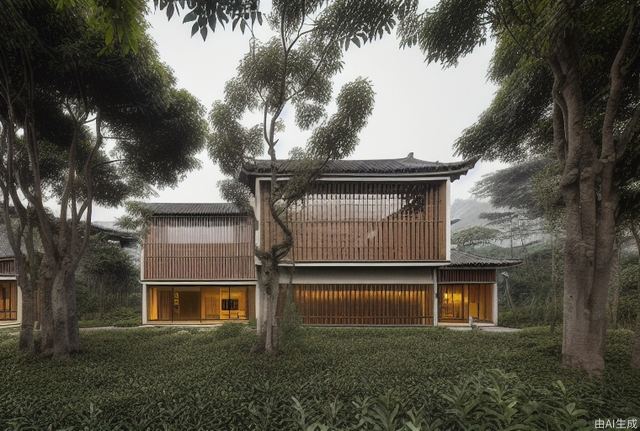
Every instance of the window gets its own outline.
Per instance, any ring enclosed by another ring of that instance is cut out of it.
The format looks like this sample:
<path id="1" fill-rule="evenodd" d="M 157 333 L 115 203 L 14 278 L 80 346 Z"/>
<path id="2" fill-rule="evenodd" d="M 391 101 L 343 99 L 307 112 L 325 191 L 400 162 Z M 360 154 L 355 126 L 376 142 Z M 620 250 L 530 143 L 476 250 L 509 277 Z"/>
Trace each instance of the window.
<path id="1" fill-rule="evenodd" d="M 252 295 L 255 288 L 242 287 L 162 287 L 151 286 L 148 290 L 148 321 L 193 322 L 198 322 L 216 320 L 246 320 L 250 317 L 249 309 L 253 303 Z"/>
<path id="2" fill-rule="evenodd" d="M 0 321 L 17 320 L 17 286 L 15 282 L 11 281 L 2 281 L 0 284 Z"/>

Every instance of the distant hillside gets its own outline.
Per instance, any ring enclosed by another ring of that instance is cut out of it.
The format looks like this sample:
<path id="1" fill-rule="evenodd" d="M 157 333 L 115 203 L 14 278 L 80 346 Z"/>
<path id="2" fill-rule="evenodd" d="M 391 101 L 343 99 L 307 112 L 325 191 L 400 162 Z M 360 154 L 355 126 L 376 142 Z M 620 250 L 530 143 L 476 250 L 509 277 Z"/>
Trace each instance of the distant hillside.
<path id="1" fill-rule="evenodd" d="M 490 203 L 473 199 L 456 199 L 451 206 L 451 220 L 460 219 L 458 222 L 452 225 L 452 230 L 453 232 L 465 229 L 474 226 L 482 226 L 486 225 L 487 221 L 479 218 L 479 214 L 487 212 L 497 211 Z"/>

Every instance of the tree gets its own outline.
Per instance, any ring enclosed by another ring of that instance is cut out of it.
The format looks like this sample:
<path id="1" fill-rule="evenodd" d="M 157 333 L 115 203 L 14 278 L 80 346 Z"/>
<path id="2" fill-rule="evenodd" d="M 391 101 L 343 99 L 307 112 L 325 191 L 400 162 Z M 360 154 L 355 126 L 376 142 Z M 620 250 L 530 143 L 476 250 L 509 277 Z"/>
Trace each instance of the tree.
<path id="1" fill-rule="evenodd" d="M 618 213 L 619 184 L 638 176 L 637 158 L 631 177 L 622 175 L 620 165 L 628 165 L 638 144 L 640 125 L 640 108 L 637 85 L 640 72 L 638 53 L 639 30 L 636 1 L 604 2 L 582 2 L 575 0 L 561 2 L 489 0 L 469 2 L 458 0 L 443 0 L 427 14 L 411 14 L 400 29 L 405 43 L 418 45 L 426 54 L 427 61 L 451 66 L 490 37 L 495 37 L 497 41 L 489 75 L 500 86 L 495 98 L 476 124 L 468 129 L 456 143 L 457 150 L 467 157 L 476 156 L 507 161 L 523 160 L 534 154 L 550 155 L 558 161 L 561 174 L 560 185 L 565 215 L 563 343 L 562 356 L 563 364 L 599 375 L 603 369 L 607 320 L 606 305 L 615 240 L 616 217 Z"/>
<path id="2" fill-rule="evenodd" d="M 518 235 L 524 254 L 525 265 L 521 269 L 530 273 L 529 279 L 535 280 L 535 287 L 531 289 L 532 303 L 542 300 L 546 303 L 545 321 L 549 323 L 552 331 L 555 327 L 559 308 L 560 276 L 562 271 L 560 256 L 562 252 L 559 246 L 561 242 L 560 237 L 564 234 L 559 221 L 562 211 L 558 209 L 559 205 L 557 173 L 553 159 L 535 157 L 486 175 L 475 185 L 473 192 L 476 196 L 489 199 L 493 206 L 509 210 L 500 212 L 481 214 L 480 217 L 489 220 L 489 224 L 501 226 L 508 230 L 511 244 L 511 257 L 513 257 L 513 241 Z M 549 234 L 551 251 L 549 284 L 545 282 L 544 272 L 540 271 L 539 262 L 534 262 L 529 257 L 528 247 L 525 243 L 525 238 L 545 232 Z"/>
<path id="3" fill-rule="evenodd" d="M 93 11 L 85 9 L 88 3 L 56 9 L 47 0 L 35 0 L 30 2 L 10 2 L 0 15 L 4 35 L 0 45 L 0 101 L 1 149 L 0 182 L 9 241 L 16 257 L 17 276 L 23 298 L 23 318 L 19 345 L 22 350 L 65 356 L 79 349 L 75 291 L 75 273 L 89 241 L 93 203 L 114 207 L 128 197 L 146 195 L 152 186 L 174 185 L 184 173 L 198 165 L 196 154 L 203 147 L 206 128 L 199 103 L 186 92 L 175 88 L 175 81 L 167 67 L 160 62 L 151 41 L 143 34 L 135 52 L 126 53 L 105 49 L 105 30 L 92 24 Z M 41 291 L 41 340 L 38 347 L 33 338 L 36 289 Z M 51 199 L 58 201 L 57 214 L 51 214 L 46 204 Z M 105 140 L 115 141 L 109 155 L 105 150 Z M 10 217 L 14 208 L 17 218 Z"/>
<path id="4" fill-rule="evenodd" d="M 103 233 L 93 233 L 91 237 L 87 249 L 82 258 L 76 276 L 76 282 L 78 289 L 80 315 L 85 311 L 89 311 L 100 318 L 104 317 L 104 314 L 118 307 L 133 306 L 131 299 L 135 292 L 139 292 L 139 268 L 134 264 L 130 255 L 117 244 L 111 243 Z M 84 296 L 84 310 L 80 301 L 81 295 Z"/>
<path id="5" fill-rule="evenodd" d="M 332 78 L 342 69 L 342 53 L 351 45 L 360 46 L 390 32 L 394 25 L 396 13 L 402 13 L 403 1 L 393 0 L 347 0 L 321 1 L 321 0 L 274 1 L 267 21 L 275 36 L 266 41 L 258 41 L 253 32 L 254 21 L 262 22 L 262 15 L 245 12 L 234 16 L 232 29 L 239 23 L 241 30 L 251 32 L 250 48 L 238 67 L 238 76 L 226 83 L 224 100 L 215 103 L 210 115 L 212 131 L 209 141 L 210 154 L 225 174 L 237 179 L 243 164 L 261 155 L 265 146 L 270 162 L 270 179 L 269 212 L 283 233 L 283 240 L 275 244 L 263 244 L 255 249 L 255 253 L 260 263 L 258 267 L 258 286 L 262 296 L 259 327 L 262 346 L 266 352 L 274 352 L 277 347 L 275 320 L 280 288 L 280 264 L 291 249 L 294 239 L 286 220 L 287 210 L 302 198 L 328 161 L 347 157 L 355 148 L 359 131 L 364 127 L 373 107 L 373 91 L 369 82 L 361 78 L 345 85 L 336 97 L 337 111 L 331 115 L 327 115 L 327 107 L 332 100 Z M 289 106 L 295 110 L 295 124 L 303 130 L 313 130 L 306 146 L 294 149 L 289 157 L 294 161 L 287 166 L 295 172 L 286 182 L 278 181 L 279 173 L 284 169 L 277 156 L 278 133 L 284 127 L 282 113 Z M 249 201 L 251 191 L 232 179 L 221 185 L 224 197 L 251 212 Z M 216 25 L 208 25 L 206 14 L 192 7 L 184 21 L 194 21 L 191 35 L 208 27 L 213 31 Z M 241 121 L 245 112 L 259 112 L 263 122 L 252 127 L 245 127 Z"/>
<path id="6" fill-rule="evenodd" d="M 463 249 L 480 245 L 486 245 L 498 239 L 502 234 L 501 230 L 480 226 L 475 226 L 456 232 L 452 236 L 452 243 Z"/>

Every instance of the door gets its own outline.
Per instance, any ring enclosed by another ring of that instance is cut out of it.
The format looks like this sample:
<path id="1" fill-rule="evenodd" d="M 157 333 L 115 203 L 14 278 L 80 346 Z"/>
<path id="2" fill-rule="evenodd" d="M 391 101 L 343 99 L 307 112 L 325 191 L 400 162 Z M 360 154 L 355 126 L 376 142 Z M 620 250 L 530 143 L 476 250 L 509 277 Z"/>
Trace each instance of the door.
<path id="1" fill-rule="evenodd" d="M 492 322 L 493 298 L 493 284 L 441 284 L 439 287 L 439 321 L 454 323 L 464 323 L 468 322 L 470 316 L 474 321 L 483 322 Z"/>
<path id="2" fill-rule="evenodd" d="M 439 320 L 462 321 L 466 320 L 465 317 L 466 314 L 464 308 L 464 285 L 441 285 L 439 288 L 439 298 L 440 302 L 439 315 Z"/>

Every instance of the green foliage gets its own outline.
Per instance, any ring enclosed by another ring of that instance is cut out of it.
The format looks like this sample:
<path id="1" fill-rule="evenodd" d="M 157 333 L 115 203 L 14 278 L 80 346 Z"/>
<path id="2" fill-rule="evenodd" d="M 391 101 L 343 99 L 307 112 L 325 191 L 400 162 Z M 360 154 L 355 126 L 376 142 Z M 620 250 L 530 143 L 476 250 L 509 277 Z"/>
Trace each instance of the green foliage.
<path id="1" fill-rule="evenodd" d="M 302 325 L 302 317 L 298 314 L 295 303 L 291 297 L 291 289 L 288 285 L 284 288 L 288 290 L 285 294 L 285 300 L 283 306 L 282 318 L 278 321 L 278 347 L 280 351 L 286 352 L 300 346 L 303 334 Z"/>
<path id="2" fill-rule="evenodd" d="M 410 15 L 400 27 L 399 33 L 405 46 L 418 45 L 425 54 L 428 62 L 438 62 L 448 66 L 455 66 L 460 58 L 472 52 L 474 48 L 485 43 L 487 38 L 487 10 L 490 3 L 488 0 L 446 0 L 440 2 L 430 11 L 417 15 L 418 2 L 413 2 Z"/>
<path id="3" fill-rule="evenodd" d="M 245 325 L 232 322 L 226 322 L 221 325 L 215 329 L 215 339 L 222 340 L 239 337 L 242 333 L 242 332 L 246 330 Z"/>
<path id="4" fill-rule="evenodd" d="M 142 324 L 140 313 L 140 303 L 135 306 L 127 307 L 119 307 L 113 308 L 108 311 L 98 314 L 87 314 L 81 315 L 79 325 L 86 328 L 99 327 L 136 327 Z"/>
<path id="5" fill-rule="evenodd" d="M 125 55 L 110 51 L 104 52 L 104 27 L 92 25 L 92 15 L 82 8 L 92 1 L 66 2 L 60 10 L 52 8 L 49 1 L 22 2 L 14 12 L 14 20 L 4 28 L 5 36 L 0 45 L 7 72 L 7 91 L 13 95 L 12 108 L 19 114 L 33 104 L 34 125 L 38 140 L 41 175 L 45 193 L 59 196 L 64 188 L 69 163 L 68 156 L 74 132 L 79 135 L 76 168 L 79 183 L 85 181 L 84 163 L 92 156 L 93 198 L 102 205 L 113 206 L 121 204 L 125 198 L 146 196 L 150 191 L 150 185 L 163 186 L 175 185 L 186 172 L 198 166 L 197 154 L 203 147 L 206 130 L 202 107 L 192 95 L 175 87 L 175 79 L 169 68 L 160 61 L 153 43 L 144 30 L 140 35 L 136 50 Z M 100 111 L 103 135 L 113 142 L 115 148 L 108 154 L 84 123 Z M 110 2 L 95 2 L 105 9 L 144 7 L 144 2 L 130 0 L 109 6 Z M 20 151 L 17 162 L 28 170 L 30 161 Z M 17 66 L 27 59 L 33 70 L 28 74 Z M 32 100 L 20 88 L 33 87 Z M 0 105 L 3 118 L 7 108 L 3 100 Z M 86 192 L 80 186 L 77 193 L 81 199 Z M 145 19 L 140 14 L 136 19 Z"/>
<path id="6" fill-rule="evenodd" d="M 525 210 L 530 218 L 541 217 L 541 206 L 535 192 L 535 179 L 544 174 L 551 160 L 537 158 L 499 170 L 485 176 L 475 184 L 472 193 L 479 198 L 489 199 L 492 205 L 499 208 Z"/>
<path id="7" fill-rule="evenodd" d="M 451 241 L 454 244 L 462 248 L 481 245 L 487 245 L 500 237 L 501 233 L 498 229 L 491 228 L 480 226 L 475 226 L 453 233 Z"/>
<path id="8" fill-rule="evenodd" d="M 554 58 L 567 55 L 557 49 L 568 35 L 576 60 L 575 74 L 570 74 L 579 89 L 585 117 L 584 126 L 593 139 L 594 153 L 599 154 L 604 134 L 603 121 L 608 102 L 612 102 L 614 121 L 610 128 L 619 148 L 616 160 L 616 185 L 622 197 L 618 217 L 638 212 L 638 188 L 628 188 L 640 179 L 640 130 L 637 83 L 640 76 L 640 56 L 631 48 L 622 59 L 621 73 L 624 77 L 619 100 L 609 99 L 612 66 L 619 51 L 626 31 L 630 28 L 630 46 L 635 47 L 640 40 L 640 29 L 637 18 L 637 1 L 608 2 L 565 2 L 493 0 L 441 0 L 433 7 L 420 13 L 416 1 L 400 24 L 399 34 L 404 45 L 416 45 L 424 52 L 427 62 L 441 63 L 446 67 L 455 66 L 459 60 L 492 37 L 497 41 L 488 76 L 499 86 L 494 99 L 475 124 L 466 129 L 455 143 L 456 152 L 468 158 L 474 157 L 520 163 L 535 157 L 555 158 L 557 154 L 553 141 L 552 122 Z M 546 186 L 553 186 L 552 181 L 545 182 L 541 177 Z M 562 80 L 560 88 L 567 84 Z"/>
<path id="9" fill-rule="evenodd" d="M 140 321 L 139 311 L 140 297 L 138 277 L 139 277 L 139 269 L 133 264 L 132 259 L 120 246 L 109 242 L 100 234 L 91 237 L 88 248 L 81 260 L 79 268 L 76 274 L 76 283 L 78 311 L 81 320 L 103 319 L 108 313 L 123 307 L 127 307 L 131 310 L 136 309 L 134 316 L 127 316 L 125 320 L 132 317 Z"/>
<path id="10" fill-rule="evenodd" d="M 184 10 L 186 13 L 183 19 L 183 23 L 187 23 L 191 25 L 191 37 L 199 32 L 203 40 L 206 40 L 209 29 L 214 33 L 218 24 L 223 27 L 231 21 L 233 31 L 238 25 L 243 34 L 246 28 L 253 25 L 256 20 L 261 24 L 263 20 L 262 14 L 258 9 L 259 0 L 200 0 L 194 1 L 154 0 L 155 7 L 166 11 L 167 18 L 170 20 L 175 14 L 179 16 L 180 10 Z"/>
<path id="11" fill-rule="evenodd" d="M 629 331 L 611 332 L 608 342 L 605 375 L 596 381 L 560 366 L 560 339 L 546 329 L 522 331 L 511 335 L 424 328 L 303 328 L 303 344 L 274 358 L 248 353 L 257 336 L 242 325 L 233 325 L 239 332 L 220 338 L 222 327 L 214 330 L 153 328 L 82 332 L 84 351 L 66 361 L 55 363 L 43 360 L 28 360 L 15 350 L 16 337 L 7 330 L 0 330 L 0 393 L 0 429 L 88 429 L 96 431 L 122 429 L 165 429 L 286 430 L 307 429 L 414 430 L 486 429 L 567 430 L 598 417 L 632 417 L 638 413 L 640 394 L 640 373 L 628 367 L 632 335 Z"/>

